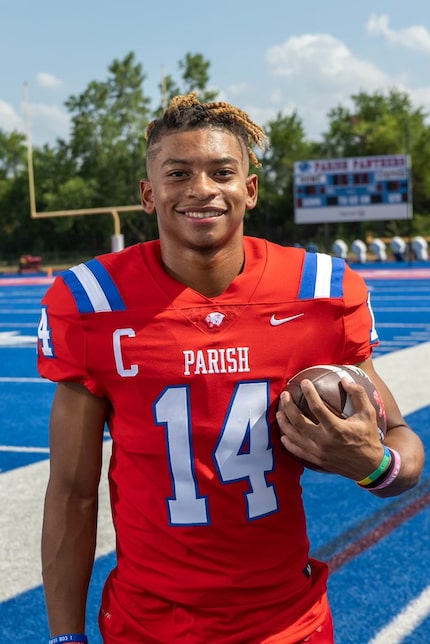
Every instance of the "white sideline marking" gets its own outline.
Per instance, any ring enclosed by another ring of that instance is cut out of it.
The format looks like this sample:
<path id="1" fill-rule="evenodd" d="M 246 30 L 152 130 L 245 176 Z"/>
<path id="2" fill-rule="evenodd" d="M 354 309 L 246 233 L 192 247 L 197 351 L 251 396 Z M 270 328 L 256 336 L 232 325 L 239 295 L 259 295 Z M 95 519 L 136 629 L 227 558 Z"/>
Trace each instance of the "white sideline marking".
<path id="1" fill-rule="evenodd" d="M 52 384 L 52 382 L 46 379 L 39 377 L 0 377 L 0 382 L 11 383 L 33 383 Z"/>
<path id="2" fill-rule="evenodd" d="M 40 538 L 44 498 L 49 472 L 49 461 L 43 461 L 2 473 L 0 478 L 0 578 L 6 582 L 0 584 L 0 603 L 41 585 Z M 106 440 L 103 449 L 103 469 L 99 492 L 99 524 L 96 556 L 102 556 L 114 550 L 114 537 L 110 514 L 107 479 L 107 468 L 109 460 L 111 444 Z"/>
<path id="3" fill-rule="evenodd" d="M 427 617 L 430 612 L 430 585 L 423 590 L 421 594 L 409 603 L 387 626 L 382 629 L 370 640 L 368 644 L 399 644 L 404 641 L 404 638 L 414 631 Z"/>
<path id="4" fill-rule="evenodd" d="M 19 331 L 9 331 L 5 332 L 0 332 L 0 346 L 12 347 L 17 345 L 21 345 L 36 344 L 37 340 L 37 336 L 33 336 L 19 335 Z M 7 311 L 2 310 L 2 314 Z"/>
<path id="5" fill-rule="evenodd" d="M 378 373 L 384 380 L 395 397 L 403 415 L 407 415 L 419 409 L 430 405 L 430 389 L 428 385 L 430 381 L 430 341 L 398 352 L 385 355 L 375 359 L 375 366 Z M 420 623 L 425 620 L 430 613 L 430 585 L 421 594 L 410 602 L 397 616 L 375 635 L 375 637 L 367 644 L 400 644 L 407 635 L 411 634 Z"/>
<path id="6" fill-rule="evenodd" d="M 381 376 L 393 394 L 403 415 L 407 415 L 430 404 L 430 342 L 426 342 L 399 351 L 386 354 L 375 358 L 374 362 L 377 373 Z"/>
<path id="7" fill-rule="evenodd" d="M 49 447 L 32 447 L 16 446 L 0 445 L 0 451 L 5 452 L 9 452 L 20 453 L 18 452 L 27 453 L 49 453 Z"/>

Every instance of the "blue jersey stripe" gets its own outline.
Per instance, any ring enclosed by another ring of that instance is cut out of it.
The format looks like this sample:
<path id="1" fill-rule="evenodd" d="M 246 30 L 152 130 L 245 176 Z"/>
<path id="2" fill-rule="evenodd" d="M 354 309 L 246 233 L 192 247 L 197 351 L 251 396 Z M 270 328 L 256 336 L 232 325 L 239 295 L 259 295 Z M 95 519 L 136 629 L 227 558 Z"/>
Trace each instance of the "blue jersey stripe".
<path id="1" fill-rule="evenodd" d="M 309 299 L 314 297 L 315 284 L 316 280 L 317 257 L 315 253 L 306 253 L 302 270 L 302 275 L 299 288 L 298 299 Z"/>
<path id="2" fill-rule="evenodd" d="M 302 273 L 298 295 L 298 299 L 310 299 L 324 297 L 330 297 L 337 298 L 343 296 L 343 279 L 345 268 L 345 262 L 340 258 L 331 257 L 325 254 L 313 253 L 306 253 L 302 269 Z"/>
<path id="3" fill-rule="evenodd" d="M 112 310 L 125 310 L 125 306 L 120 294 L 110 275 L 101 263 L 96 259 L 92 259 L 85 264 L 89 268 L 96 278 L 104 292 Z"/>
<path id="4" fill-rule="evenodd" d="M 334 257 L 332 259 L 332 271 L 330 291 L 330 296 L 335 298 L 343 296 L 343 290 L 342 286 L 345 269 L 345 263 L 343 259 Z"/>
<path id="5" fill-rule="evenodd" d="M 78 311 L 82 314 L 94 312 L 99 312 L 124 310 L 125 306 L 117 288 L 109 274 L 100 262 L 95 258 L 86 263 L 78 265 L 70 269 L 63 272 L 61 276 L 68 287 L 75 301 Z"/>
<path id="6" fill-rule="evenodd" d="M 73 296 L 78 312 L 82 314 L 94 312 L 94 308 L 83 286 L 75 274 L 70 270 L 66 270 L 60 274 L 61 277 Z"/>

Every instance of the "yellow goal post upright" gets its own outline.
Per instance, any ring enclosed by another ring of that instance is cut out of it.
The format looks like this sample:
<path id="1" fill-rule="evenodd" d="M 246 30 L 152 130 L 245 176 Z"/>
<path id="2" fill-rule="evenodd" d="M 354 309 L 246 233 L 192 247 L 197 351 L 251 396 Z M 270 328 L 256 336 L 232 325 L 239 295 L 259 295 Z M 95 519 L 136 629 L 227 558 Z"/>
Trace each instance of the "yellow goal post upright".
<path id="1" fill-rule="evenodd" d="M 29 186 L 30 218 L 37 219 L 54 217 L 77 216 L 91 215 L 110 214 L 113 220 L 113 233 L 111 237 L 111 251 L 116 252 L 124 249 L 124 238 L 121 232 L 121 226 L 119 213 L 142 211 L 142 204 L 115 206 L 107 206 L 95 208 L 65 210 L 37 212 L 36 205 L 33 159 L 30 127 L 29 108 L 27 94 L 27 85 L 25 82 L 24 87 L 24 103 L 26 122 L 28 180 Z"/>

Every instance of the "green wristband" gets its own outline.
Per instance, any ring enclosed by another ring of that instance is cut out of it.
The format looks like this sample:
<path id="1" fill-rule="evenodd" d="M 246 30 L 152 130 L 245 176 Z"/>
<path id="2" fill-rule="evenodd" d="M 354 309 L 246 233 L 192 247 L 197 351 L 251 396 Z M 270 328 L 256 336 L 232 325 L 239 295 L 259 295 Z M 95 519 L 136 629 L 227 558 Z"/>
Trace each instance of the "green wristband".
<path id="1" fill-rule="evenodd" d="M 373 472 L 363 479 L 355 482 L 361 486 L 367 486 L 369 485 L 383 474 L 387 470 L 391 463 L 391 453 L 385 445 L 384 448 L 384 454 L 381 461 L 379 465 Z"/>

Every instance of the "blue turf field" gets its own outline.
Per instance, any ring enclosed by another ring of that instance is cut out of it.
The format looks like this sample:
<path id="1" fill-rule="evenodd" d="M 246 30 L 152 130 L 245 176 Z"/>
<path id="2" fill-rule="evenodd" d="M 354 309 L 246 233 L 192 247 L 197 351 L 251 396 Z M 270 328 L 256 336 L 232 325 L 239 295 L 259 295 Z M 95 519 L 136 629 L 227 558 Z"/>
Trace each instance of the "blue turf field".
<path id="1" fill-rule="evenodd" d="M 428 578 L 430 563 L 430 466 L 427 462 L 420 486 L 400 497 L 381 500 L 365 493 L 348 480 L 307 471 L 302 479 L 312 554 L 329 562 L 332 572 L 329 582 L 329 592 L 334 619 L 337 644 L 378 644 L 400 642 L 415 644 L 429 641 L 430 617 L 430 588 Z M 0 276 L 0 410 L 2 421 L 0 436 L 0 500 L 2 507 L 0 522 L 0 644 L 11 642 L 45 642 L 48 638 L 40 578 L 39 537 L 44 488 L 48 471 L 48 416 L 54 386 L 39 379 L 35 367 L 35 340 L 40 300 L 47 284 L 32 284 L 30 279 L 8 280 Z M 362 273 L 372 292 L 372 301 L 381 344 L 375 353 L 375 360 L 393 357 L 396 370 L 404 370 L 408 349 L 412 349 L 417 363 L 427 355 L 430 344 L 430 269 L 427 264 L 421 272 L 416 267 L 365 266 Z M 99 593 L 103 580 L 115 560 L 111 551 L 97 558 L 89 596 L 87 629 L 91 644 L 100 644 L 96 623 Z M 421 437 L 428 453 L 430 449 L 430 369 L 427 365 L 426 399 L 416 408 L 411 407 L 405 417 Z"/>

